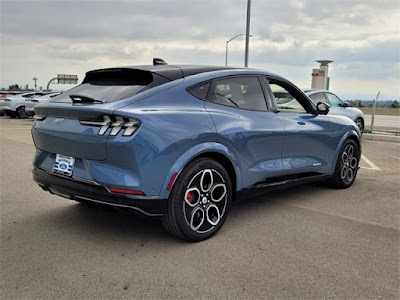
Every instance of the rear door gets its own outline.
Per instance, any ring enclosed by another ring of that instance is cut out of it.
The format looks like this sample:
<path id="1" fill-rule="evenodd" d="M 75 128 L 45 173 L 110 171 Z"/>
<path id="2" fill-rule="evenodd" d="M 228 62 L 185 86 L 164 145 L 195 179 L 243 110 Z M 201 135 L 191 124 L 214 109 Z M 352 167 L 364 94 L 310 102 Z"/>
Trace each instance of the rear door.
<path id="1" fill-rule="evenodd" d="M 248 187 L 267 177 L 272 177 L 281 175 L 282 171 L 282 165 L 281 156 L 283 141 L 283 129 L 278 117 L 275 113 L 268 108 L 265 95 L 265 90 L 261 83 L 262 79 L 257 76 L 231 76 L 217 79 L 213 81 L 209 93 L 209 101 L 205 103 L 205 107 L 210 113 L 214 121 L 218 134 L 218 138 L 222 144 L 227 145 L 234 153 L 241 165 L 242 175 L 242 188 Z"/>
<path id="2" fill-rule="evenodd" d="M 329 119 L 326 115 L 317 115 L 314 106 L 306 96 L 296 87 L 288 82 L 278 78 L 265 77 L 267 85 L 277 109 L 277 115 L 284 129 L 285 134 L 282 155 L 284 175 L 299 173 L 326 173 L 329 169 L 329 165 L 337 144 L 332 137 L 332 130 Z"/>

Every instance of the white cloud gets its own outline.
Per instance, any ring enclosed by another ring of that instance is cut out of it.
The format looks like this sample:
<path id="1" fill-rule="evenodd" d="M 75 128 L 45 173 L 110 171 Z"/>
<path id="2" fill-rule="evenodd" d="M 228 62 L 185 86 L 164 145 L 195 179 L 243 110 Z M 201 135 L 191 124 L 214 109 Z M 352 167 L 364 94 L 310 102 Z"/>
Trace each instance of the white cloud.
<path id="1" fill-rule="evenodd" d="M 33 85 L 32 76 L 37 75 L 40 85 L 44 86 L 50 78 L 58 73 L 78 74 L 81 80 L 87 70 L 103 67 L 151 63 L 152 57 L 161 57 L 171 63 L 210 64 L 224 65 L 225 59 L 225 49 L 226 41 L 237 34 L 245 32 L 246 0 L 196 1 L 175 0 L 164 1 L 6 1 L 1 2 L 1 73 L 0 84 L 3 88 L 13 83 Z M 252 2 L 250 52 L 250 67 L 265 68 L 283 75 L 304 87 L 309 87 L 311 80 L 311 69 L 318 67 L 316 59 L 334 59 L 330 70 L 332 89 L 350 94 L 368 94 L 378 86 L 389 97 L 400 98 L 395 82 L 400 79 L 399 64 L 400 36 L 399 31 L 400 5 L 397 0 L 380 2 L 372 0 L 320 1 L 265 0 Z M 239 66 L 244 64 L 244 36 L 229 42 L 229 64 Z"/>

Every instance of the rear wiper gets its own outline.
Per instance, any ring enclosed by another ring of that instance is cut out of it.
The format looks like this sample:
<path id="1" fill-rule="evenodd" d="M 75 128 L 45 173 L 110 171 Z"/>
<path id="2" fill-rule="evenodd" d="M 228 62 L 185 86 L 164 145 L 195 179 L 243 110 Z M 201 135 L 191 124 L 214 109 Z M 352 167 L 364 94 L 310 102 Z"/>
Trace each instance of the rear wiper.
<path id="1" fill-rule="evenodd" d="M 103 103 L 102 101 L 98 100 L 95 99 L 87 96 L 79 95 L 69 95 L 69 96 L 73 103 L 92 103 L 96 102 L 99 103 Z"/>
<path id="2" fill-rule="evenodd" d="M 226 99 L 232 103 L 237 107 L 238 107 L 240 106 L 236 103 L 230 98 L 225 95 L 224 95 L 221 93 L 216 92 L 216 93 L 213 94 L 218 95 Z"/>

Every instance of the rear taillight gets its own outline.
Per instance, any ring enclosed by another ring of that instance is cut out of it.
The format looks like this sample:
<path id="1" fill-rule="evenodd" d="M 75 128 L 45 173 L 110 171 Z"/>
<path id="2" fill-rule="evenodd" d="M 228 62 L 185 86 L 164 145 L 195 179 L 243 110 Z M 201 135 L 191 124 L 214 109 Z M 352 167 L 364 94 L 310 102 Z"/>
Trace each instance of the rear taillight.
<path id="1" fill-rule="evenodd" d="M 122 136 L 131 136 L 140 126 L 140 121 L 134 118 L 125 117 L 117 116 L 113 116 L 103 115 L 103 116 L 94 120 L 88 120 L 80 119 L 80 124 L 87 126 L 93 126 L 100 127 L 98 135 L 104 135 L 110 127 L 110 130 L 109 136 L 116 136 L 121 130 L 123 131 Z"/>

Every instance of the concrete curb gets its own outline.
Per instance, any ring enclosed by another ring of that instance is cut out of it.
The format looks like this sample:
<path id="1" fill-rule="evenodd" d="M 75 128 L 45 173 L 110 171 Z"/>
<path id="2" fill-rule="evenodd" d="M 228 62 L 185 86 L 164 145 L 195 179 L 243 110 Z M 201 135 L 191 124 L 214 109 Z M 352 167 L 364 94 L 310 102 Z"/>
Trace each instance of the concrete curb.
<path id="1" fill-rule="evenodd" d="M 372 134 L 370 134 L 364 133 L 362 137 L 363 140 L 371 140 L 378 141 L 395 142 L 400 143 L 400 136 L 390 135 Z"/>

